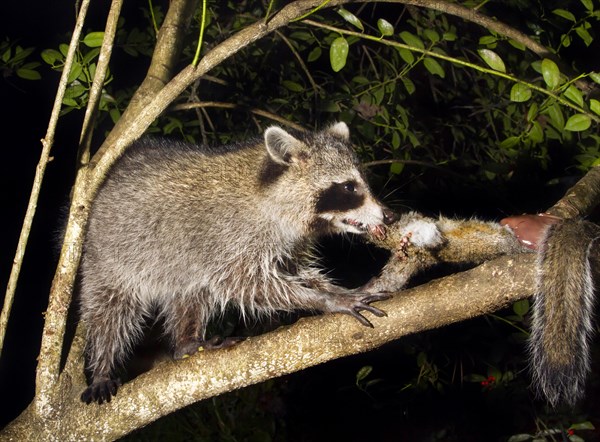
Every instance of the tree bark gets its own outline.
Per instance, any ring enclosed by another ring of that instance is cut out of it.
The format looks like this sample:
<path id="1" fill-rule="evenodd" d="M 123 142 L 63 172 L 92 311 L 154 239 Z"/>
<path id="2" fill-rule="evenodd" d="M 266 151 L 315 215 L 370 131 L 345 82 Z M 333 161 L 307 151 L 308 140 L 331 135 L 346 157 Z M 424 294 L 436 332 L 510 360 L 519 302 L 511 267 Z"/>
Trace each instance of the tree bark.
<path id="1" fill-rule="evenodd" d="M 511 257 L 503 257 L 468 271 L 452 275 L 415 288 L 397 293 L 392 299 L 378 304 L 389 316 L 382 318 L 371 317 L 375 328 L 364 327 L 351 317 L 341 314 L 305 318 L 290 326 L 282 327 L 270 333 L 252 338 L 229 349 L 201 352 L 187 359 L 165 362 L 121 387 L 118 395 L 109 404 L 85 406 L 80 402 L 79 395 L 85 386 L 79 382 L 65 381 L 61 383 L 63 401 L 59 414 L 47 419 L 35 414 L 30 407 L 0 434 L 5 440 L 74 440 L 82 438 L 97 440 L 113 440 L 183 407 L 203 399 L 297 371 L 338 358 L 367 351 L 407 335 L 457 322 L 497 310 L 530 295 L 533 289 L 535 257 L 530 253 Z"/>

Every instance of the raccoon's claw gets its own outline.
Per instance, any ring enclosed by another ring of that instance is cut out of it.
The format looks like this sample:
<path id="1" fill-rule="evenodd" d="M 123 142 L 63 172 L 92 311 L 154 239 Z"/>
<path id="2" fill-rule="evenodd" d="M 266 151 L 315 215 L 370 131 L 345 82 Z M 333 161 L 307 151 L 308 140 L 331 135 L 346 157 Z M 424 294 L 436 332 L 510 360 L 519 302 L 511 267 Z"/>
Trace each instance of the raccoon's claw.
<path id="1" fill-rule="evenodd" d="M 245 337 L 222 337 L 217 335 L 205 342 L 202 346 L 206 349 L 212 349 L 227 348 L 237 344 L 243 341 L 247 338 Z"/>
<path id="2" fill-rule="evenodd" d="M 186 358 L 194 354 L 200 350 L 210 350 L 230 347 L 246 339 L 245 337 L 223 337 L 217 335 L 208 340 L 195 339 L 183 344 L 178 345 L 173 354 L 173 358 L 177 360 Z"/>
<path id="3" fill-rule="evenodd" d="M 112 397 L 116 395 L 118 388 L 121 384 L 120 379 L 111 379 L 107 378 L 103 380 L 93 382 L 90 386 L 85 389 L 81 395 L 81 400 L 87 404 L 94 402 L 101 404 L 110 402 Z"/>
<path id="4" fill-rule="evenodd" d="M 362 298 L 346 298 L 343 306 L 339 306 L 337 310 L 338 312 L 348 314 L 356 319 L 365 326 L 373 328 L 374 327 L 372 323 L 359 312 L 363 311 L 367 311 L 378 317 L 384 317 L 388 315 L 385 312 L 368 304 L 374 302 L 388 299 L 392 296 L 388 294 L 383 294 L 373 294 L 361 297 Z"/>

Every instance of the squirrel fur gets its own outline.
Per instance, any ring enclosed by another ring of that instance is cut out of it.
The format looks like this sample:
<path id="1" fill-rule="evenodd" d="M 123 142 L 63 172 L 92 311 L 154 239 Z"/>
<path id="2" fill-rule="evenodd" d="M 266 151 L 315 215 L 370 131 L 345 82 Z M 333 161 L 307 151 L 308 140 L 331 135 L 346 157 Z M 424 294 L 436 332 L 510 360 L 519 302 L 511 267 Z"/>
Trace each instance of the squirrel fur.
<path id="1" fill-rule="evenodd" d="M 573 405 L 584 396 L 585 382 L 591 368 L 590 344 L 594 333 L 593 315 L 596 291 L 594 274 L 600 269 L 599 245 L 600 227 L 588 221 L 579 219 L 565 219 L 546 227 L 537 251 L 536 286 L 532 308 L 532 321 L 528 349 L 534 390 L 554 407 L 561 403 Z M 439 263 L 478 263 L 507 254 L 533 252 L 518 241 L 510 229 L 497 223 L 472 219 L 429 218 L 415 212 L 409 212 L 389 226 L 385 237 L 369 236 L 369 241 L 393 253 L 379 276 L 366 284 L 363 290 L 375 292 L 397 291 L 405 287 L 413 276 Z"/>

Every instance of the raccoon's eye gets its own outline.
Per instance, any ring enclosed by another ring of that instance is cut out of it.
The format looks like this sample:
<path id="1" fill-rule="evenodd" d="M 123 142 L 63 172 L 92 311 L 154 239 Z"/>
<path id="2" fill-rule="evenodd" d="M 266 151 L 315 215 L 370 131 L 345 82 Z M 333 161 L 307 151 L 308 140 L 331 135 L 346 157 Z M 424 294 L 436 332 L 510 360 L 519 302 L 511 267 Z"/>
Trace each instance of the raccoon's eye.
<path id="1" fill-rule="evenodd" d="M 350 181 L 343 183 L 344 190 L 348 191 L 349 192 L 356 192 L 356 187 L 354 182 Z"/>

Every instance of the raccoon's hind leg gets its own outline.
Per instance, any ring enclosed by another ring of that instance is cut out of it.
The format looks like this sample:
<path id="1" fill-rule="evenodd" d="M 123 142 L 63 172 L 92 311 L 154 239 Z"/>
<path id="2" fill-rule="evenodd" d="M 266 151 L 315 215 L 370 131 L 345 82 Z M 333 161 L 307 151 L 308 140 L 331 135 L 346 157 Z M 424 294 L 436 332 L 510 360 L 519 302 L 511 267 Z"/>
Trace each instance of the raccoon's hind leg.
<path id="1" fill-rule="evenodd" d="M 244 338 L 215 336 L 205 341 L 206 326 L 210 317 L 211 307 L 208 303 L 209 297 L 205 291 L 199 295 L 189 296 L 175 295 L 166 308 L 162 313 L 165 325 L 165 331 L 169 336 L 172 342 L 174 359 L 182 359 L 191 355 L 201 349 L 216 349 L 229 347 L 243 340 Z"/>
<path id="2" fill-rule="evenodd" d="M 114 376 L 113 371 L 116 364 L 122 362 L 136 342 L 142 335 L 142 329 L 144 317 L 143 311 L 133 296 L 125 295 L 120 291 L 112 289 L 99 289 L 92 292 L 82 292 L 83 301 L 81 314 L 87 328 L 87 338 L 86 351 L 88 359 L 88 367 L 92 374 L 91 383 L 81 395 L 81 400 L 88 404 L 92 402 L 110 402 L 112 396 L 116 395 L 118 388 L 121 384 L 119 379 Z M 94 303 L 94 299 L 109 299 L 109 303 Z"/>

